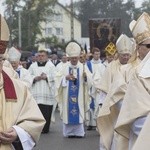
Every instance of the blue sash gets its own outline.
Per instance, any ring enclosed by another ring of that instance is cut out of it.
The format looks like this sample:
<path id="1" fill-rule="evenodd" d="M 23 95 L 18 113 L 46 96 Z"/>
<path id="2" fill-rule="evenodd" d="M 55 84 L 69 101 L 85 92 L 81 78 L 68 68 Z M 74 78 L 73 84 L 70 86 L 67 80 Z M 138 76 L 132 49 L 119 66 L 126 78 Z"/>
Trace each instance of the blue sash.
<path id="1" fill-rule="evenodd" d="M 91 98 L 90 108 L 94 110 L 95 108 L 94 100 L 95 99 Z M 91 73 L 93 72 L 92 68 L 91 61 L 87 61 L 87 65 Z"/>
<path id="2" fill-rule="evenodd" d="M 91 74 L 93 72 L 92 69 L 91 61 L 87 61 L 87 65 L 89 70 L 90 70 Z"/>
<path id="3" fill-rule="evenodd" d="M 75 124 L 79 124 L 79 107 L 78 102 L 79 86 L 79 67 L 77 70 L 77 77 L 76 82 L 69 80 L 68 95 L 68 123 L 73 125 Z M 70 68 L 69 68 L 69 72 L 70 74 L 72 69 Z"/>
<path id="4" fill-rule="evenodd" d="M 20 70 L 16 70 L 17 74 L 18 73 L 20 79 Z"/>

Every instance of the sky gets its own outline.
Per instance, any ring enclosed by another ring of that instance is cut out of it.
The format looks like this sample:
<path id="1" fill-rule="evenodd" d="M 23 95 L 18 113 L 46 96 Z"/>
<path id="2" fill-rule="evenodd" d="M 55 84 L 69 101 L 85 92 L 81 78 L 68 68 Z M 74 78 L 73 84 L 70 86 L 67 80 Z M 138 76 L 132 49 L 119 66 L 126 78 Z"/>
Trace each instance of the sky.
<path id="1" fill-rule="evenodd" d="M 72 3 L 71 2 L 71 0 L 58 0 L 59 2 L 65 5 L 66 4 Z M 137 8 L 138 7 L 139 7 L 144 0 L 135 0 Z M 80 1 L 78 0 L 72 0 L 75 1 Z"/>
<path id="2" fill-rule="evenodd" d="M 71 0 L 58 0 L 59 2 L 65 5 L 66 4 L 70 4 L 71 2 Z M 73 0 L 73 2 L 78 1 L 80 0 Z"/>
<path id="3" fill-rule="evenodd" d="M 70 4 L 71 2 L 71 0 L 58 0 L 61 4 L 65 5 L 66 4 Z M 5 0 L 0 0 L 0 12 L 3 16 L 4 8 L 4 6 L 2 6 L 2 2 Z M 135 0 L 136 4 L 136 7 L 139 7 L 144 0 Z M 80 0 L 73 0 L 73 2 L 78 1 Z"/>
<path id="4" fill-rule="evenodd" d="M 3 0 L 0 0 L 0 13 L 3 14 L 4 8 L 2 5 Z"/>

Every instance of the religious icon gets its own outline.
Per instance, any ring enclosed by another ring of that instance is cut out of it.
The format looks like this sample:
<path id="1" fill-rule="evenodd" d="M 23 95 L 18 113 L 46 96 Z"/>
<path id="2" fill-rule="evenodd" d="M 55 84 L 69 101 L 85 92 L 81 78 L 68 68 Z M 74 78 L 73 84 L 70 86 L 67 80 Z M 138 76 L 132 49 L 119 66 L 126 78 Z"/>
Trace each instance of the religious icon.
<path id="1" fill-rule="evenodd" d="M 115 43 L 120 34 L 121 20 L 118 18 L 96 18 L 98 19 L 93 19 L 89 20 L 90 39 L 90 45 L 91 49 L 94 47 L 96 47 L 100 49 L 102 53 L 106 47 L 110 42 Z"/>

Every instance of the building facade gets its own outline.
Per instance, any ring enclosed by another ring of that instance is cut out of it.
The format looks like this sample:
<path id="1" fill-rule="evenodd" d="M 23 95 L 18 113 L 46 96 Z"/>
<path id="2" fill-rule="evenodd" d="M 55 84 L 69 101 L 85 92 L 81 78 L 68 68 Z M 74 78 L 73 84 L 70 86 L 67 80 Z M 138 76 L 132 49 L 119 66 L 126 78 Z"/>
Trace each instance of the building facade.
<path id="1" fill-rule="evenodd" d="M 37 37 L 40 38 L 44 38 L 56 36 L 59 40 L 60 43 L 66 43 L 71 40 L 72 36 L 71 38 L 71 11 L 70 11 L 65 7 L 59 3 L 58 2 L 53 6 L 52 7 L 53 13 L 47 16 L 46 22 L 42 22 L 41 24 L 42 30 L 42 36 Z M 73 37 L 77 42 L 81 43 L 81 24 L 77 17 L 75 16 L 73 16 L 73 26 L 74 32 L 73 32 L 74 37 Z M 46 48 L 49 48 L 50 46 L 49 44 L 45 44 Z"/>

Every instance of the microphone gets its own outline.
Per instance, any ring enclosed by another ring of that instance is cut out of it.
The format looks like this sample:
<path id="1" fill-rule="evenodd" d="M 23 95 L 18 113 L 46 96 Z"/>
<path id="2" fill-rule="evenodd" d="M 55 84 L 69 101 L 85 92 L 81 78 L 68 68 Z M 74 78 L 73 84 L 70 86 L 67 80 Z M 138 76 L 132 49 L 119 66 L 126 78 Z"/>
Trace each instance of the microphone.
<path id="1" fill-rule="evenodd" d="M 76 77 L 73 81 L 74 85 L 77 85 L 77 79 Z"/>
<path id="2" fill-rule="evenodd" d="M 77 78 L 73 78 L 75 79 L 71 81 L 74 83 L 72 84 L 77 85 Z M 72 68 L 70 71 L 70 75 L 74 75 L 74 72 Z"/>
<path id="3" fill-rule="evenodd" d="M 87 82 L 87 76 L 85 72 L 83 72 L 83 76 L 84 82 Z"/>

